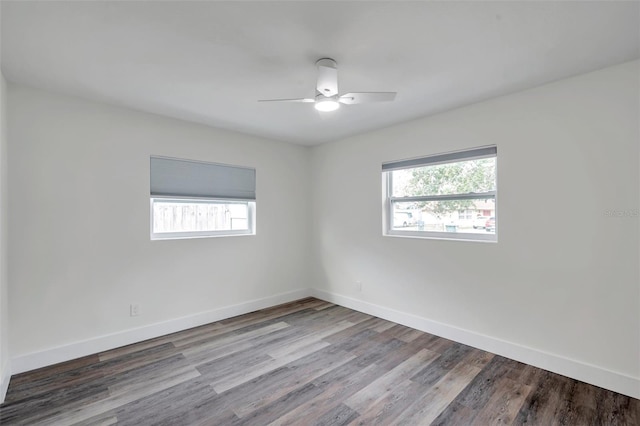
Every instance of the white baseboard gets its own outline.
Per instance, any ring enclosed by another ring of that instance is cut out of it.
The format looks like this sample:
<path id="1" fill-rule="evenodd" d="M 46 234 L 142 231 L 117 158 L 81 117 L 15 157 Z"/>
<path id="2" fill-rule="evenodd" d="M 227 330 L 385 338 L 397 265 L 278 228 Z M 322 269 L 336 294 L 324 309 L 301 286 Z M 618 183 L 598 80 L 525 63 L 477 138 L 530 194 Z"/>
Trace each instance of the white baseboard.
<path id="1" fill-rule="evenodd" d="M 411 314 L 406 313 L 346 296 L 318 289 L 312 289 L 311 293 L 314 297 L 416 329 L 474 347 L 581 381 L 635 398 L 640 399 L 640 379 L 560 356 L 459 328 Z"/>
<path id="2" fill-rule="evenodd" d="M 206 324 L 304 298 L 311 296 L 311 289 L 302 289 L 253 300 L 200 313 L 106 335 L 101 336 L 15 357 L 11 361 L 12 370 L 10 374 L 16 374 L 116 348 Z M 6 385 L 3 380 L 2 385 Z"/>
<path id="3" fill-rule="evenodd" d="M 0 404 L 4 402 L 8 388 L 11 375 L 11 365 L 8 361 L 4 366 L 1 367 L 0 374 Z"/>

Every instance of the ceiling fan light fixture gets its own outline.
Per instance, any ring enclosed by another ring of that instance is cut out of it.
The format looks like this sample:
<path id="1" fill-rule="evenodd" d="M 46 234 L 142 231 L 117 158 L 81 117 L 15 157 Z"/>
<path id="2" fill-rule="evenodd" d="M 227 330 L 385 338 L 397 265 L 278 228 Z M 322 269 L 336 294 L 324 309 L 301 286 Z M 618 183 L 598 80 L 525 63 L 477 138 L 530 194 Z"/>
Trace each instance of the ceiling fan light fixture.
<path id="1" fill-rule="evenodd" d="M 328 97 L 324 97 L 318 96 L 314 105 L 316 110 L 323 112 L 329 112 L 337 110 L 340 107 L 340 103 L 335 99 Z"/>

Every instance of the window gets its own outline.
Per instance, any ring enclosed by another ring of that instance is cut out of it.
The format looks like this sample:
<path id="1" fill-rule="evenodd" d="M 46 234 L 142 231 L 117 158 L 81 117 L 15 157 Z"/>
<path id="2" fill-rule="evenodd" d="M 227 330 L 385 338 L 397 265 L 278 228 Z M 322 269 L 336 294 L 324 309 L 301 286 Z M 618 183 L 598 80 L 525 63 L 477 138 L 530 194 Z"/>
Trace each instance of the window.
<path id="1" fill-rule="evenodd" d="M 467 220 L 472 219 L 474 212 L 473 210 L 459 210 L 458 215 L 458 219 L 463 220 Z"/>
<path id="2" fill-rule="evenodd" d="M 386 197 L 384 220 L 385 235 L 492 241 L 497 241 L 497 206 L 496 202 L 497 194 L 496 176 L 497 162 L 497 148 L 492 146 L 448 153 L 413 159 L 383 163 L 382 168 Z"/>
<path id="3" fill-rule="evenodd" d="M 161 157 L 151 157 L 150 195 L 151 239 L 162 239 L 185 238 L 255 234 L 255 169 L 237 166 Z"/>

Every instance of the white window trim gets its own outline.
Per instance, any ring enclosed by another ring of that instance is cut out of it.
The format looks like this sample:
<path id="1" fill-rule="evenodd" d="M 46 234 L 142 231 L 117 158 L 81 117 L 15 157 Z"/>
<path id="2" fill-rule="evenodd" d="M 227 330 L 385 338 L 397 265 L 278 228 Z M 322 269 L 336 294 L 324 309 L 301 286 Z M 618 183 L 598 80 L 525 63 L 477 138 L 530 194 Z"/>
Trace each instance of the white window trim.
<path id="1" fill-rule="evenodd" d="M 454 194 L 427 196 L 403 197 L 391 197 L 393 187 L 392 176 L 393 170 L 382 171 L 384 193 L 383 236 L 413 238 L 478 242 L 485 242 L 496 243 L 498 240 L 498 199 L 497 188 L 498 172 L 496 168 L 496 191 L 491 191 L 484 193 Z M 393 228 L 393 201 L 428 201 L 470 199 L 484 199 L 494 199 L 496 204 L 495 215 L 496 228 L 494 233 L 480 234 L 482 233 L 458 232 L 439 232 L 429 231 L 399 230 Z M 446 161 L 442 163 L 454 163 L 457 161 Z M 490 156 L 496 158 L 497 162 L 497 156 Z M 415 165 L 416 168 L 421 166 Z"/>
<path id="2" fill-rule="evenodd" d="M 252 200 L 222 199 L 215 199 L 188 197 L 170 197 L 154 196 L 150 198 L 150 236 L 151 240 L 187 239 L 200 238 L 240 236 L 256 235 L 256 225 L 255 221 L 256 215 L 256 202 Z M 210 231 L 169 232 L 153 233 L 153 226 L 154 221 L 153 212 L 153 205 L 155 200 L 162 200 L 168 202 L 196 202 L 228 204 L 236 203 L 241 204 L 246 204 L 248 207 L 248 215 L 247 219 L 248 225 L 248 230 L 232 230 Z"/>

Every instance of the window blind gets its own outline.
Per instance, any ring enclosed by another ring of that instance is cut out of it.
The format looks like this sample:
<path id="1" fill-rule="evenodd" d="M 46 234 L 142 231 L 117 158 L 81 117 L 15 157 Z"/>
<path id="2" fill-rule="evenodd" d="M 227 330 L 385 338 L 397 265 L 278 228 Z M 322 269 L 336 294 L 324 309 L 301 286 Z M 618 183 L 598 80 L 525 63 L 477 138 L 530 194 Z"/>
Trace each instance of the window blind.
<path id="1" fill-rule="evenodd" d="M 419 167 L 467 160 L 495 157 L 497 154 L 497 146 L 489 146 L 463 151 L 453 152 L 418 158 L 387 162 L 382 164 L 382 171 L 388 171 Z"/>
<path id="2" fill-rule="evenodd" d="M 150 195 L 158 197 L 182 197 L 216 199 L 256 200 L 256 172 L 254 168 L 163 157 L 152 156 L 150 160 Z"/>

